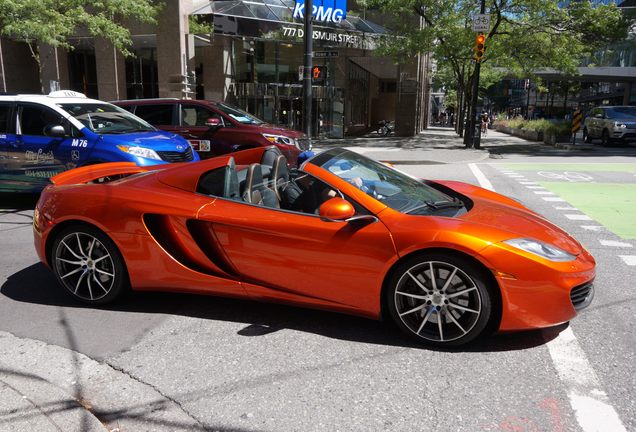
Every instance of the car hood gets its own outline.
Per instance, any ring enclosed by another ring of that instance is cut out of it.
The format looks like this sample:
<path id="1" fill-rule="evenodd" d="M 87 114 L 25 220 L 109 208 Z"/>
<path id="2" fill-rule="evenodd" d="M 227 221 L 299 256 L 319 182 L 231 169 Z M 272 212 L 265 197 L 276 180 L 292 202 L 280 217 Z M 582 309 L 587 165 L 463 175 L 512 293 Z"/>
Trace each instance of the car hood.
<path id="1" fill-rule="evenodd" d="M 580 254 L 582 249 L 580 244 L 563 230 L 537 214 L 530 211 L 498 202 L 478 197 L 471 197 L 474 206 L 466 213 L 458 217 L 472 224 L 484 225 L 504 233 L 502 238 L 509 234 L 508 238 L 496 239 L 500 241 L 515 238 L 531 238 L 551 244 L 574 255 Z"/>
<path id="2" fill-rule="evenodd" d="M 147 132 L 139 132 L 120 134 L 101 135 L 104 142 L 116 145 L 127 145 L 144 147 L 159 151 L 183 151 L 190 145 L 181 137 L 173 133 L 161 131 L 151 131 Z"/>

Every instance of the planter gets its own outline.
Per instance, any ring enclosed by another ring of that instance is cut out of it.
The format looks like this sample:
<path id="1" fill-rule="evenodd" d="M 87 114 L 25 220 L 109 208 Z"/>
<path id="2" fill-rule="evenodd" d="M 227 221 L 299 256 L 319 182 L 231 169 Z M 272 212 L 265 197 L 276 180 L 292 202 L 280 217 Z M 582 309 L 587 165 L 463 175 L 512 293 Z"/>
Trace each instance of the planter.
<path id="1" fill-rule="evenodd" d="M 556 145 L 556 143 L 563 143 L 570 142 L 571 140 L 571 135 L 567 134 L 568 135 L 557 135 L 553 133 L 546 133 L 543 140 L 545 144 L 552 145 Z"/>
<path id="2" fill-rule="evenodd" d="M 519 136 L 527 140 L 536 141 L 543 141 L 543 132 L 541 131 L 534 131 L 524 130 L 522 129 L 517 131 L 519 131 Z"/>

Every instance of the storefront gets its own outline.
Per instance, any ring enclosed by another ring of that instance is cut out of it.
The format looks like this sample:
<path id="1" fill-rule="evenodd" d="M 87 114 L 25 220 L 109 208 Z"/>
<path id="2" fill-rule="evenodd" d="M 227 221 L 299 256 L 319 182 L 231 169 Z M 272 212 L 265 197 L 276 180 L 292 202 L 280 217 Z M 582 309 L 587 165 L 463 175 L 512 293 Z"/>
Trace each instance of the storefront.
<path id="1" fill-rule="evenodd" d="M 271 123 L 301 130 L 303 125 L 302 92 L 302 68 L 304 56 L 302 20 L 294 20 L 293 15 L 299 8 L 294 2 L 275 0 L 251 1 L 216 1 L 194 11 L 194 15 L 202 16 L 214 25 L 214 34 L 208 38 L 198 34 L 195 55 L 199 97 L 221 98 L 234 103 Z M 315 24 L 313 33 L 314 65 L 322 66 L 322 76 L 313 83 L 313 129 L 317 135 L 332 138 L 342 138 L 345 134 L 372 127 L 371 93 L 379 91 L 379 78 L 355 62 L 356 58 L 371 56 L 378 36 L 385 31 L 382 27 L 356 16 L 331 15 L 333 10 L 322 13 L 332 19 Z M 397 69 L 393 65 L 389 80 L 397 80 Z M 377 58 L 379 63 L 391 63 L 388 59 Z M 207 68 L 215 68 L 217 72 L 208 72 Z"/>

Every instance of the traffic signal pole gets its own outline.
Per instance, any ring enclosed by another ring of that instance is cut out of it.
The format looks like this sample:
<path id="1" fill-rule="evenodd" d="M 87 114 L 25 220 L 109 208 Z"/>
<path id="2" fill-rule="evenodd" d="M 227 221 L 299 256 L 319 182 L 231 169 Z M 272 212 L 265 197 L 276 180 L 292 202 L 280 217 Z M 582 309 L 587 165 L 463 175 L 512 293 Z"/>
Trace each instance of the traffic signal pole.
<path id="1" fill-rule="evenodd" d="M 312 59 L 313 55 L 312 36 L 313 30 L 312 26 L 313 8 L 313 0 L 305 0 L 304 21 L 304 59 L 303 82 L 303 109 L 304 131 L 311 145 L 312 129 L 312 103 L 313 99 L 312 88 Z"/>
<path id="2" fill-rule="evenodd" d="M 481 133 L 476 135 L 476 119 L 479 87 L 480 73 L 481 58 L 478 57 L 476 52 L 476 61 L 474 73 L 471 105 L 469 110 L 468 129 L 467 133 L 464 139 L 465 147 L 468 148 L 473 147 L 479 150 L 480 146 L 480 141 Z M 485 0 L 481 0 L 480 10 L 480 14 L 485 14 Z"/>

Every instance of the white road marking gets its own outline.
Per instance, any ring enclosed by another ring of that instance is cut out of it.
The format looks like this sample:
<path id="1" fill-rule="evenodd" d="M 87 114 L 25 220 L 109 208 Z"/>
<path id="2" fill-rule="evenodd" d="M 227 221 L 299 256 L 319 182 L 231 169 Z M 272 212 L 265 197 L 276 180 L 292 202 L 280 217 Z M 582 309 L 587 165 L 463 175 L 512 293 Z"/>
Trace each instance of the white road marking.
<path id="1" fill-rule="evenodd" d="M 548 191 L 534 191 L 535 194 L 540 195 L 555 195 L 554 192 Z"/>
<path id="2" fill-rule="evenodd" d="M 601 231 L 605 228 L 602 226 L 598 226 L 594 225 L 590 226 L 589 225 L 585 225 L 580 227 L 586 230 L 598 232 L 599 231 Z"/>
<path id="3" fill-rule="evenodd" d="M 570 206 L 555 206 L 554 208 L 557 210 L 563 210 L 578 211 L 578 209 L 574 207 Z"/>
<path id="4" fill-rule="evenodd" d="M 541 189 L 545 190 L 546 188 L 542 186 L 525 186 L 529 189 Z"/>
<path id="5" fill-rule="evenodd" d="M 605 431 L 626 432 L 626 429 L 622 423 L 616 411 L 610 404 L 607 395 L 601 388 L 600 381 L 571 329 L 568 327 L 555 338 L 547 343 L 548 348 L 554 365 L 561 380 L 566 385 L 570 402 L 578 422 L 584 432 L 600 432 Z M 494 191 L 492 184 L 474 164 L 468 164 L 481 186 L 490 190 Z M 636 256 L 622 257 L 630 265 L 636 265 Z M 564 201 L 560 198 L 554 197 L 543 197 L 545 201 L 558 199 Z"/>
<path id="6" fill-rule="evenodd" d="M 632 266 L 636 266 L 636 255 L 619 255 L 619 256 L 627 265 Z"/>
<path id="7" fill-rule="evenodd" d="M 520 184 L 525 185 L 536 185 L 539 183 L 532 181 L 520 181 Z"/>
<path id="8" fill-rule="evenodd" d="M 585 221 L 589 221 L 593 220 L 592 218 L 586 215 L 578 214 L 565 214 L 564 216 L 569 219 L 572 220 Z"/>
<path id="9" fill-rule="evenodd" d="M 474 176 L 475 176 L 481 187 L 489 190 L 494 191 L 494 188 L 492 184 L 486 177 L 482 172 L 476 165 L 477 164 L 470 163 L 468 165 Z"/>
<path id="10" fill-rule="evenodd" d="M 632 248 L 633 246 L 631 243 L 621 242 L 620 241 L 608 240 L 599 239 L 599 242 L 604 246 L 614 247 L 625 248 Z"/>
<path id="11" fill-rule="evenodd" d="M 542 197 L 543 200 L 550 202 L 565 202 L 565 199 L 557 197 Z"/>
<path id="12" fill-rule="evenodd" d="M 516 174 L 508 174 L 507 176 L 511 178 L 512 178 L 523 179 L 521 178 L 525 179 L 525 176 Z"/>
<path id="13" fill-rule="evenodd" d="M 568 387 L 568 394 L 571 406 L 575 412 L 578 423 L 585 432 L 597 431 L 610 431 L 621 432 L 626 430 L 616 411 L 610 404 L 607 395 L 601 388 L 600 382 L 578 342 L 572 330 L 568 327 L 555 338 L 547 343 L 548 348 L 554 364 L 561 379 Z"/>

